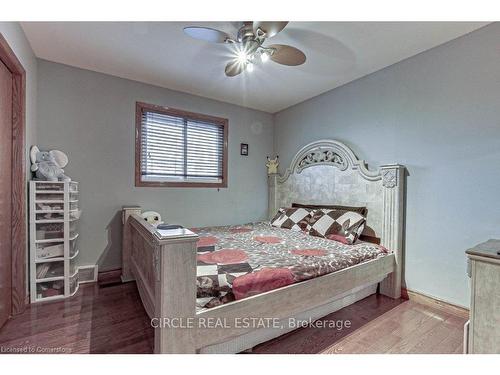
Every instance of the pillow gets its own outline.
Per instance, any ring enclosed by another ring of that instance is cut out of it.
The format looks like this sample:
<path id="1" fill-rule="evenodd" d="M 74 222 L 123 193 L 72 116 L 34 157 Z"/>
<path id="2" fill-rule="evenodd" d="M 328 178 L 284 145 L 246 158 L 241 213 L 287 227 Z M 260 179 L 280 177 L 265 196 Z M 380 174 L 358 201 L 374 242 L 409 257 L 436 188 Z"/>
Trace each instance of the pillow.
<path id="1" fill-rule="evenodd" d="M 345 243 L 350 245 L 354 243 L 363 231 L 366 220 L 363 216 L 356 212 L 334 209 L 319 209 L 313 211 L 310 213 L 311 217 L 307 228 L 310 235 L 338 240 L 339 242 L 341 236 L 345 239 Z"/>
<path id="2" fill-rule="evenodd" d="M 358 213 L 364 217 L 366 217 L 368 211 L 366 207 L 354 207 L 350 206 L 332 205 L 324 205 L 293 203 L 292 202 L 292 207 L 295 208 L 304 208 L 313 210 L 316 209 L 335 209 L 347 211 L 350 211 Z"/>
<path id="3" fill-rule="evenodd" d="M 309 222 L 310 214 L 310 210 L 303 208 L 280 208 L 275 216 L 271 221 L 271 225 L 277 227 L 289 229 L 296 231 L 306 230 L 307 226 Z"/>

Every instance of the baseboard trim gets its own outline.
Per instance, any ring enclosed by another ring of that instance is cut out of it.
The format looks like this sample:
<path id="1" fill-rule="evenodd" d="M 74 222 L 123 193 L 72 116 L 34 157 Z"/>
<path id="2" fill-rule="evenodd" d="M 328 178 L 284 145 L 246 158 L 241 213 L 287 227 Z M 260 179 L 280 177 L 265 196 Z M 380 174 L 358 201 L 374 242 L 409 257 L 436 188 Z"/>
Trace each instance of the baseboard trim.
<path id="1" fill-rule="evenodd" d="M 102 271 L 98 273 L 98 285 L 106 285 L 120 283 L 122 282 L 121 278 L 122 270 L 121 268 L 113 270 L 103 271 Z"/>
<path id="2" fill-rule="evenodd" d="M 469 309 L 449 303 L 438 298 L 434 297 L 418 292 L 413 291 L 402 287 L 402 298 L 403 298 L 425 305 L 430 306 L 465 319 L 469 319 Z"/>

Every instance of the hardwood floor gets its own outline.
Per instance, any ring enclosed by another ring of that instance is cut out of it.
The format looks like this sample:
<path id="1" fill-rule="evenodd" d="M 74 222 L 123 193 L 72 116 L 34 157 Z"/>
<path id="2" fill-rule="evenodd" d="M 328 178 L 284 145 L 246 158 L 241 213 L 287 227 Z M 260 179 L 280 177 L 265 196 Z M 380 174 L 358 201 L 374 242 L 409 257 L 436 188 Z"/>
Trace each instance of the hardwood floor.
<path id="1" fill-rule="evenodd" d="M 153 329 L 139 299 L 135 283 L 128 283 L 100 287 L 95 284 L 83 285 L 75 297 L 65 301 L 32 305 L 22 314 L 7 322 L 0 332 L 0 353 L 23 351 L 51 353 L 151 353 L 153 348 Z M 345 353 L 462 353 L 462 331 L 465 319 L 447 311 L 405 300 L 395 300 L 379 295 L 374 295 L 325 317 L 321 321 L 351 321 L 351 327 L 340 330 L 333 328 L 302 328 L 253 348 L 253 353 L 326 353 L 330 354 Z"/>
<path id="2" fill-rule="evenodd" d="M 396 301 L 381 295 L 374 295 L 323 318 L 322 320 L 349 320 L 353 323 L 351 329 L 340 331 L 315 328 L 310 328 L 299 330 L 260 345 L 253 350 L 254 353 L 313 353 L 336 354 L 344 353 L 355 354 L 413 353 L 442 354 L 462 353 L 463 327 L 466 319 L 453 314 L 411 301 L 405 300 Z"/>

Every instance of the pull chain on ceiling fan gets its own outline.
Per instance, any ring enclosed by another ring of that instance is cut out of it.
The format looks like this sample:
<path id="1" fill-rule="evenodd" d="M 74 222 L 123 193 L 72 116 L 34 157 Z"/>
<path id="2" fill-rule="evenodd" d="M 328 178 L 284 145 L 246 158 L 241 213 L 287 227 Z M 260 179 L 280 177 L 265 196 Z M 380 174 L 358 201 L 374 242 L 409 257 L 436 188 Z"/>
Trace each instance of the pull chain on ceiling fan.
<path id="1" fill-rule="evenodd" d="M 225 72 L 226 76 L 231 77 L 235 76 L 246 70 L 252 72 L 254 61 L 259 58 L 264 62 L 271 60 L 282 65 L 295 66 L 303 64 L 306 60 L 305 54 L 297 48 L 287 45 L 277 44 L 262 46 L 266 39 L 271 38 L 283 30 L 289 22 L 283 21 L 268 21 L 266 22 L 244 22 L 238 31 L 236 38 L 234 38 L 222 31 L 210 28 L 194 26 L 185 27 L 184 32 L 192 38 L 214 43 L 222 43 L 234 45 L 235 57 L 225 66 Z"/>

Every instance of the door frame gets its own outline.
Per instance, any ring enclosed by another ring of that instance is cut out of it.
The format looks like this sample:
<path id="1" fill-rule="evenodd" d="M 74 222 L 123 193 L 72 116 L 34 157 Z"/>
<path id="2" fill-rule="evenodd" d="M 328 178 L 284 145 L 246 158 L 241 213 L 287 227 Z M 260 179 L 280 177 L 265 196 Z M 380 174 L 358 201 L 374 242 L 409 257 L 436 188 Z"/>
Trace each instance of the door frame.
<path id="1" fill-rule="evenodd" d="M 26 219 L 26 194 L 27 190 L 26 179 L 25 127 L 25 113 L 26 75 L 25 70 L 2 34 L 0 32 L 0 60 L 9 70 L 12 74 L 13 79 L 12 102 L 12 223 L 11 228 L 12 252 L 11 261 L 12 291 L 11 295 L 12 301 L 12 315 L 17 315 L 25 310 L 27 298 L 26 283 Z"/>

